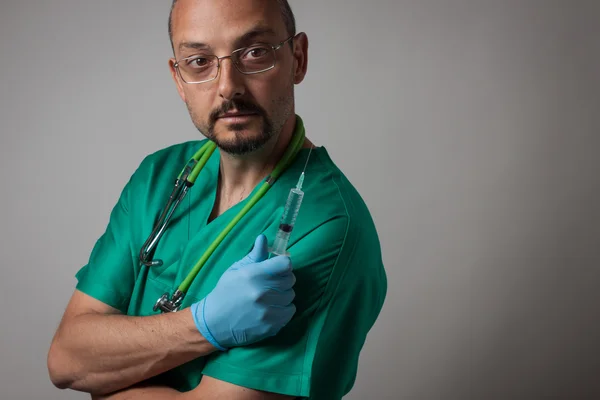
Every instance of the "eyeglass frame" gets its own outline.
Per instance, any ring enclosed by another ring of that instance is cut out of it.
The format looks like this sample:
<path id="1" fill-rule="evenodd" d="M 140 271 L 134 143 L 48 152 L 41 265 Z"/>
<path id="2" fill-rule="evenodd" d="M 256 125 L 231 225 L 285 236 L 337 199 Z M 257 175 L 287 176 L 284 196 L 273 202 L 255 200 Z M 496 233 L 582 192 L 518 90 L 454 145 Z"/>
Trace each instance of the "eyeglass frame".
<path id="1" fill-rule="evenodd" d="M 198 55 L 194 55 L 177 60 L 173 65 L 182 81 L 187 84 L 200 84 L 210 82 L 215 80 L 220 76 L 221 61 L 228 58 L 232 60 L 232 63 L 236 69 L 236 70 L 245 75 L 252 75 L 265 72 L 275 68 L 277 61 L 276 51 L 283 47 L 287 42 L 295 38 L 297 35 L 293 35 L 276 45 L 273 45 L 268 43 L 258 42 L 251 45 L 239 48 L 231 52 L 231 54 L 227 56 L 219 57 L 213 54 L 208 55 L 217 59 L 217 72 L 214 78 L 207 80 L 195 82 L 187 82 L 183 77 L 180 70 L 179 65 L 181 62 L 198 57 Z M 257 45 L 265 45 L 271 47 L 275 56 L 274 59 L 273 66 L 260 71 L 246 72 L 240 70 L 235 61 L 231 58 L 237 53 Z"/>

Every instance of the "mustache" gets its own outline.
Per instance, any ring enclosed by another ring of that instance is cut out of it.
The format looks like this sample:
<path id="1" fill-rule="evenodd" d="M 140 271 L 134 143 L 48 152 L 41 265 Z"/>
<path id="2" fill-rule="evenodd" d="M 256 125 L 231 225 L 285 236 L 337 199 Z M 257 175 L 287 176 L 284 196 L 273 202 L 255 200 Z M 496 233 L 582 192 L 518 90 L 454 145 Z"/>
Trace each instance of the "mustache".
<path id="1" fill-rule="evenodd" d="M 210 122 L 214 124 L 219 117 L 224 114 L 234 109 L 240 112 L 249 112 L 257 114 L 260 116 L 265 117 L 266 113 L 263 108 L 249 101 L 238 99 L 225 101 L 217 108 L 210 113 L 209 118 Z"/>

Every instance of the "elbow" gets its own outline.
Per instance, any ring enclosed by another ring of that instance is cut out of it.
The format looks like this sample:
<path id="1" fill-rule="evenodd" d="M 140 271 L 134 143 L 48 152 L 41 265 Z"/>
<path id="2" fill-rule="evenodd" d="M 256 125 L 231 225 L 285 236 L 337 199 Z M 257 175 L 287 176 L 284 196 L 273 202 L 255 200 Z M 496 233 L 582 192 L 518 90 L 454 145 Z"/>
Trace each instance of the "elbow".
<path id="1" fill-rule="evenodd" d="M 53 343 L 48 353 L 47 360 L 47 367 L 50 380 L 55 387 L 59 389 L 68 389 L 81 392 L 88 393 L 95 396 L 104 396 L 116 390 L 110 386 L 99 382 L 94 382 L 91 375 L 86 373 L 84 369 L 77 367 L 79 365 L 78 361 L 69 356 L 68 353 L 57 344 Z"/>
<path id="2" fill-rule="evenodd" d="M 60 389 L 68 389 L 72 384 L 71 379 L 69 379 L 69 374 L 65 370 L 65 366 L 67 363 L 61 360 L 61 355 L 57 345 L 53 343 L 50 348 L 47 358 L 47 366 L 49 377 L 51 381 L 54 386 Z"/>
<path id="3" fill-rule="evenodd" d="M 50 380 L 54 386 L 60 389 L 75 389 L 77 378 L 76 380 L 77 372 L 73 367 L 73 362 L 69 360 L 65 353 L 55 341 L 52 344 L 48 353 L 47 360 L 47 367 Z"/>

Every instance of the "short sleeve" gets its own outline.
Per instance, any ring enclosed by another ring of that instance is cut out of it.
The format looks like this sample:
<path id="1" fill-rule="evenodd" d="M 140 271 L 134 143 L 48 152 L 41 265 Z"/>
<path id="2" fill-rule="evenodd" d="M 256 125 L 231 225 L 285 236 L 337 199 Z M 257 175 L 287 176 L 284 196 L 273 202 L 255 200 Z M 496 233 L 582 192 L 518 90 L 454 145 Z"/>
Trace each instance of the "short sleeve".
<path id="1" fill-rule="evenodd" d="M 123 190 L 110 215 L 109 221 L 105 231 L 95 244 L 91 253 L 88 263 L 77 272 L 76 277 L 78 281 L 76 288 L 80 291 L 102 302 L 119 310 L 125 315 L 135 280 L 134 268 L 131 247 L 131 226 L 129 214 L 129 194 L 132 184 L 133 176 Z"/>
<path id="2" fill-rule="evenodd" d="M 357 274 L 361 266 L 352 259 L 356 253 L 356 235 L 348 233 L 348 220 L 344 217 L 338 217 L 317 227 L 290 247 L 292 263 L 297 280 L 295 287 L 297 312 L 291 322 L 275 336 L 250 346 L 234 348 L 222 353 L 215 353 L 208 359 L 203 371 L 205 375 L 241 386 L 259 390 L 301 397 L 334 399 L 339 397 L 312 397 L 322 389 L 313 387 L 321 383 L 317 375 L 329 375 L 336 369 L 342 369 L 339 382 L 328 382 L 340 391 L 353 382 L 360 349 L 378 311 L 365 296 L 377 288 L 369 288 L 370 283 Z M 341 283 L 346 280 L 354 282 L 351 287 L 341 288 Z M 339 364 L 347 362 L 351 365 L 346 367 Z M 349 334 L 350 338 L 344 339 Z"/>
<path id="3" fill-rule="evenodd" d="M 319 311 L 325 319 L 318 337 L 313 340 L 314 353 L 311 371 L 311 400 L 340 399 L 350 391 L 354 384 L 357 374 L 359 357 L 368 333 L 375 323 L 382 309 L 387 292 L 387 279 L 381 255 L 380 244 L 375 230 L 367 225 L 356 229 L 347 238 L 340 260 L 344 264 L 344 268 L 335 280 L 335 288 L 324 301 L 328 306 Z"/>

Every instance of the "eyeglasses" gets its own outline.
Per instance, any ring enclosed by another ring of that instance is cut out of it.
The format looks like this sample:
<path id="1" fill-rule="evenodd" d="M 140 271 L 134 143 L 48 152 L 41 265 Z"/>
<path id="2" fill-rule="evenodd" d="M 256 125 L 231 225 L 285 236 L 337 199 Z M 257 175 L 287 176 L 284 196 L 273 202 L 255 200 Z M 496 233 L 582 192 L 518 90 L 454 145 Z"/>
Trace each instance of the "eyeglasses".
<path id="1" fill-rule="evenodd" d="M 234 51 L 228 56 L 219 57 L 209 54 L 199 54 L 184 58 L 175 62 L 174 66 L 185 83 L 192 84 L 198 84 L 208 82 L 215 80 L 218 76 L 222 59 L 230 58 L 238 71 L 247 75 L 265 72 L 274 68 L 276 64 L 276 51 L 280 49 L 284 44 L 291 40 L 295 36 L 292 36 L 276 45 L 261 43 L 254 44 L 248 47 L 241 48 Z"/>

